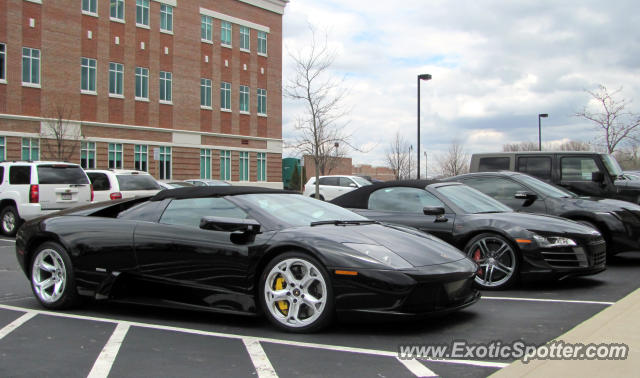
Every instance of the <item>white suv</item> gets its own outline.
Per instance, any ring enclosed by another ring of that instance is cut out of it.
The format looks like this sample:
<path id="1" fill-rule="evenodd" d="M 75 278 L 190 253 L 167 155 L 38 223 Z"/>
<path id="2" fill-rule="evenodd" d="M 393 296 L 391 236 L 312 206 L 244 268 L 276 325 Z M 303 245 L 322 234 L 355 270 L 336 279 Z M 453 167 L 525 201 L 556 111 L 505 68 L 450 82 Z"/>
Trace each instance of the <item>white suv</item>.
<path id="1" fill-rule="evenodd" d="M 132 170 L 85 170 L 92 183 L 96 202 L 103 201 L 114 200 L 139 196 L 153 195 L 160 191 L 162 188 L 151 175 L 145 172 Z"/>
<path id="2" fill-rule="evenodd" d="M 329 201 L 345 193 L 364 186 L 371 185 L 371 182 L 359 176 L 344 176 L 335 175 L 331 176 L 319 176 L 319 199 Z M 304 190 L 303 195 L 308 196 L 315 197 L 315 177 L 311 177 L 306 184 Z"/>
<path id="3" fill-rule="evenodd" d="M 23 221 L 60 210 L 89 203 L 93 200 L 93 193 L 88 177 L 79 165 L 61 162 L 34 161 L 32 162 L 22 161 L 0 163 L 0 229 L 4 235 L 13 236 Z"/>

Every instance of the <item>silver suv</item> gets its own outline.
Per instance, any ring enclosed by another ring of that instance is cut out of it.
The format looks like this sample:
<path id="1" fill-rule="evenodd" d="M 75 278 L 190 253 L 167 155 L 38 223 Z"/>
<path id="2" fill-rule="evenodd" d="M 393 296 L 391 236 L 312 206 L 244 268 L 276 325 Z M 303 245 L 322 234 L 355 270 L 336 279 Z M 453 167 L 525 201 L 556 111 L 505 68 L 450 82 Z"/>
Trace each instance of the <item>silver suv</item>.
<path id="1" fill-rule="evenodd" d="M 36 217 L 83 204 L 89 204 L 93 199 L 93 192 L 88 177 L 79 165 L 70 163 L 41 161 L 27 162 L 0 162 L 0 229 L 3 235 L 14 236 L 22 222 Z"/>

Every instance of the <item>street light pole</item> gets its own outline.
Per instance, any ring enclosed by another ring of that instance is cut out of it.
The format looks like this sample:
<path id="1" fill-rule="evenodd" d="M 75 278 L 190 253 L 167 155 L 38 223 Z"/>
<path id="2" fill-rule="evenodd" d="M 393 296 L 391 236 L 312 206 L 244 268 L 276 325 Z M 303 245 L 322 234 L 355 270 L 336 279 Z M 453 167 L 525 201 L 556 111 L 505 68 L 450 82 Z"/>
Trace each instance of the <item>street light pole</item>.
<path id="1" fill-rule="evenodd" d="M 417 179 L 420 179 L 420 139 L 420 83 L 422 79 L 426 81 L 431 79 L 433 77 L 429 74 L 419 74 L 417 77 Z"/>
<path id="2" fill-rule="evenodd" d="M 541 118 L 545 118 L 548 117 L 548 114 L 543 113 L 538 115 L 539 127 L 539 151 L 541 151 Z"/>

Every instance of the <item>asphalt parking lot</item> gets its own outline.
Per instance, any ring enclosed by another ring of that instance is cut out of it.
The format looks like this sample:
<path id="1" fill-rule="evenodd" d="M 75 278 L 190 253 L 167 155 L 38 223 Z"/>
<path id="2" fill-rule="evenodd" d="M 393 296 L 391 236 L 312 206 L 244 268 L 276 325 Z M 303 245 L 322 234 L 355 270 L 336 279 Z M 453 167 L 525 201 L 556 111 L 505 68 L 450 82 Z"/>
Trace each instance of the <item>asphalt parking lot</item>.
<path id="1" fill-rule="evenodd" d="M 28 282 L 16 263 L 13 240 L 0 239 L 0 377 L 34 376 L 97 377 L 189 377 L 218 376 L 239 377 L 346 376 L 413 377 L 417 376 L 484 377 L 507 365 L 510 361 L 480 360 L 402 360 L 397 357 L 399 344 L 448 344 L 455 340 L 466 340 L 472 343 L 522 340 L 528 343 L 542 344 L 556 338 L 639 287 L 640 252 L 622 254 L 612 260 L 608 269 L 599 275 L 547 283 L 529 283 L 508 291 L 486 292 L 478 303 L 462 311 L 440 318 L 408 322 L 380 323 L 340 322 L 319 334 L 296 335 L 279 332 L 261 318 L 249 318 L 108 303 L 90 303 L 84 307 L 69 312 L 49 312 L 40 307 L 32 295 Z"/>

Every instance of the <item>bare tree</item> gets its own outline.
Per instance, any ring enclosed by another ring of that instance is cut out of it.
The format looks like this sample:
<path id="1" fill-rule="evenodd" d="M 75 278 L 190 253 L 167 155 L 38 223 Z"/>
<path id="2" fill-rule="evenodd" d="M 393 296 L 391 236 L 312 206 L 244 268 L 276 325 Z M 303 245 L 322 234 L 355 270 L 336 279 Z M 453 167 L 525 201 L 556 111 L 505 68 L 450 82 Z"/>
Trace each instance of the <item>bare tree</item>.
<path id="1" fill-rule="evenodd" d="M 396 132 L 395 138 L 390 144 L 386 152 L 386 160 L 387 166 L 391 169 L 396 180 L 408 177 L 409 175 L 409 143 L 401 136 L 399 132 Z"/>
<path id="2" fill-rule="evenodd" d="M 591 151 L 594 149 L 593 148 L 590 144 L 585 142 L 579 141 L 570 140 L 559 145 L 558 150 L 563 151 Z"/>
<path id="3" fill-rule="evenodd" d="M 437 159 L 440 168 L 441 174 L 445 177 L 455 176 L 460 174 L 467 173 L 469 169 L 469 155 L 464 150 L 463 146 L 458 141 L 454 140 L 449 147 L 448 151 Z"/>
<path id="4" fill-rule="evenodd" d="M 294 64 L 295 70 L 294 76 L 290 79 L 284 89 L 284 93 L 286 97 L 304 102 L 305 108 L 305 115 L 298 118 L 295 127 L 298 134 L 292 147 L 302 154 L 310 156 L 315 164 L 316 189 L 315 196 L 319 199 L 319 176 L 331 164 L 332 158 L 335 165 L 336 150 L 340 153 L 339 149 L 353 148 L 349 141 L 350 136 L 343 133 L 345 123 L 341 121 L 348 113 L 342 106 L 347 93 L 343 86 L 343 80 L 338 80 L 331 76 L 330 70 L 335 58 L 335 53 L 328 49 L 326 33 L 323 41 L 319 42 L 314 28 L 310 26 L 312 38 L 307 47 L 289 55 Z"/>
<path id="5" fill-rule="evenodd" d="M 538 151 L 538 144 L 533 142 L 520 142 L 518 143 L 504 144 L 503 147 L 503 151 L 506 152 L 533 151 Z"/>
<path id="6" fill-rule="evenodd" d="M 348 156 L 348 150 L 345 146 L 340 144 L 339 142 L 335 142 L 332 146 L 327 143 L 321 145 L 320 148 L 319 158 L 320 166 L 320 175 L 330 174 L 333 170 L 337 168 L 340 163 L 340 161 Z"/>
<path id="7" fill-rule="evenodd" d="M 597 104 L 597 110 L 590 110 L 589 105 L 585 106 L 583 110 L 575 113 L 575 116 L 583 118 L 592 122 L 596 125 L 595 128 L 603 133 L 603 137 L 608 153 L 612 153 L 624 143 L 636 139 L 640 124 L 640 117 L 636 114 L 630 112 L 624 109 L 629 105 L 629 101 L 617 98 L 621 91 L 622 87 L 610 93 L 604 85 L 599 85 L 598 89 L 593 91 L 585 91 L 591 96 L 591 100 Z"/>
<path id="8" fill-rule="evenodd" d="M 81 135 L 81 129 L 79 124 L 70 121 L 73 117 L 74 111 L 73 106 L 63 102 L 59 102 L 51 106 L 47 116 L 42 125 L 40 136 L 43 141 L 43 153 L 45 159 L 64 161 L 72 161 L 78 148 Z"/>

